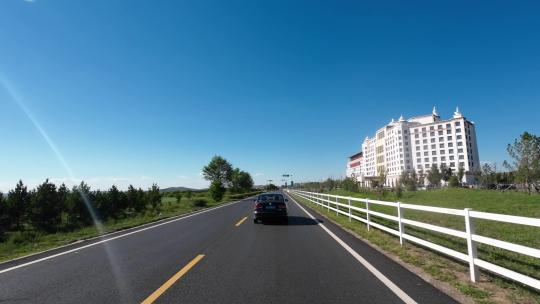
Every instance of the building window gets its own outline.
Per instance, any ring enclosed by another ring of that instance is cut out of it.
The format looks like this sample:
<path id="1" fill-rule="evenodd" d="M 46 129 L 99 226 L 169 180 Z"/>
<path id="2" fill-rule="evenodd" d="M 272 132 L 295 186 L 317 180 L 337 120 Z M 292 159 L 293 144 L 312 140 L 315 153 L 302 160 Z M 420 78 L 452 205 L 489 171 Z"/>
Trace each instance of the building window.
<path id="1" fill-rule="evenodd" d="M 454 150 L 453 149 L 449 149 L 449 154 L 453 154 L 454 152 Z"/>
<path id="2" fill-rule="evenodd" d="M 426 130 L 426 128 L 424 126 L 422 129 L 422 132 L 425 132 Z"/>
<path id="3" fill-rule="evenodd" d="M 440 150 L 440 154 L 445 154 L 445 150 Z"/>
<path id="4" fill-rule="evenodd" d="M 449 158 L 450 160 L 454 160 L 454 156 L 452 155 L 450 155 Z"/>
<path id="5" fill-rule="evenodd" d="M 436 149 L 436 145 L 434 144 L 432 144 L 431 147 L 431 149 Z"/>
<path id="6" fill-rule="evenodd" d="M 438 133 L 438 135 L 442 135 L 445 133 L 441 130 L 439 130 Z"/>
<path id="7" fill-rule="evenodd" d="M 420 146 L 416 146 L 416 150 L 420 150 Z"/>
<path id="8" fill-rule="evenodd" d="M 462 146 L 463 144 L 463 142 L 458 142 L 457 144 L 458 146 Z"/>
<path id="9" fill-rule="evenodd" d="M 459 166 L 462 167 L 464 167 L 465 163 L 463 162 L 459 162 Z"/>
<path id="10" fill-rule="evenodd" d="M 426 162 L 429 162 L 429 158 L 425 157 L 427 158 L 424 158 L 425 163 Z"/>
<path id="11" fill-rule="evenodd" d="M 432 155 L 437 155 L 437 154 L 436 150 L 433 150 L 432 153 Z"/>
<path id="12" fill-rule="evenodd" d="M 437 162 L 437 157 L 433 157 L 432 160 L 433 158 L 433 162 Z"/>
<path id="13" fill-rule="evenodd" d="M 458 135 L 457 134 L 456 139 L 462 139 L 462 135 Z"/>
<path id="14" fill-rule="evenodd" d="M 447 129 L 447 134 L 451 134 L 451 132 L 452 134 L 451 129 Z"/>
<path id="15" fill-rule="evenodd" d="M 434 126 L 430 126 L 430 130 L 434 130 Z"/>
<path id="16" fill-rule="evenodd" d="M 423 147 L 424 150 L 427 150 L 428 148 L 427 144 L 426 146 L 425 144 Z"/>
<path id="17" fill-rule="evenodd" d="M 422 153 L 418 152 L 416 154 L 417 157 L 421 156 L 421 154 Z"/>
<path id="18" fill-rule="evenodd" d="M 435 136 L 435 132 L 430 132 L 430 136 Z"/>
<path id="19" fill-rule="evenodd" d="M 450 167 L 455 167 L 455 162 L 450 162 Z"/>
<path id="20" fill-rule="evenodd" d="M 438 129 L 442 129 L 444 127 L 442 125 L 438 125 L 437 127 Z"/>
<path id="21" fill-rule="evenodd" d="M 443 137 L 439 137 L 439 142 L 441 142 L 445 139 Z"/>
<path id="22" fill-rule="evenodd" d="M 435 138 L 431 138 L 431 143 L 434 143 L 435 142 Z"/>
<path id="23" fill-rule="evenodd" d="M 428 151 L 424 151 L 424 156 L 428 156 L 429 154 L 429 152 Z"/>
<path id="24" fill-rule="evenodd" d="M 458 120 L 456 123 L 455 121 L 455 126 L 460 126 L 460 122 Z"/>
<path id="25" fill-rule="evenodd" d="M 446 147 L 445 146 L 444 143 L 440 143 L 439 147 L 442 148 Z"/>
<path id="26" fill-rule="evenodd" d="M 420 140 L 416 140 L 415 143 L 416 144 L 420 144 Z"/>
<path id="27" fill-rule="evenodd" d="M 451 124 L 449 122 L 447 125 L 446 123 L 446 128 L 449 129 L 451 128 Z"/>
<path id="28" fill-rule="evenodd" d="M 459 155 L 459 159 L 461 160 L 464 159 L 464 155 Z"/>
<path id="29" fill-rule="evenodd" d="M 441 161 L 445 161 L 446 159 L 446 157 L 445 156 L 441 156 Z"/>
<path id="30" fill-rule="evenodd" d="M 425 168 L 430 168 L 430 164 L 425 164 Z"/>
<path id="31" fill-rule="evenodd" d="M 458 133 L 462 132 L 461 131 L 461 129 L 460 128 L 456 128 L 455 132 Z"/>
<path id="32" fill-rule="evenodd" d="M 418 158 L 417 161 L 417 163 L 421 163 L 421 158 Z"/>
<path id="33" fill-rule="evenodd" d="M 417 134 L 415 134 L 415 138 L 419 138 L 419 135 Z"/>
<path id="34" fill-rule="evenodd" d="M 417 169 L 422 169 L 422 165 L 420 164 L 418 164 L 417 167 Z"/>
<path id="35" fill-rule="evenodd" d="M 458 151 L 458 153 L 463 153 L 463 149 L 461 148 L 459 148 Z"/>
<path id="36" fill-rule="evenodd" d="M 447 136 L 447 140 L 450 141 L 453 139 L 452 136 Z"/>
<path id="37" fill-rule="evenodd" d="M 453 143 L 448 143 L 448 147 L 453 147 Z"/>

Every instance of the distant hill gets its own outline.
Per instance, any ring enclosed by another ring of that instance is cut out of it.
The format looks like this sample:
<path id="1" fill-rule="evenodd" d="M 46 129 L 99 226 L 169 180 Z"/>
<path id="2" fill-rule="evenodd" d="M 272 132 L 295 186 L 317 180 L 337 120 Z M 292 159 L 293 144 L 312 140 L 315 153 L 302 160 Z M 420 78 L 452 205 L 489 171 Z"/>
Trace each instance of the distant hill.
<path id="1" fill-rule="evenodd" d="M 181 191 L 191 191 L 196 192 L 205 191 L 205 189 L 198 189 L 183 187 L 167 187 L 169 188 L 164 188 L 159 191 L 162 193 L 167 193 Z"/>

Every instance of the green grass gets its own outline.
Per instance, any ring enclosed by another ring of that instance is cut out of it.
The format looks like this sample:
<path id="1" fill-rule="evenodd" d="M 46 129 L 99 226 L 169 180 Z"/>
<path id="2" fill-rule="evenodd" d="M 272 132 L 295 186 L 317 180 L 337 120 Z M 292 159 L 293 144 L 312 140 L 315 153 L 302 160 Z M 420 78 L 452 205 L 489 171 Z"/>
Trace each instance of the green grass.
<path id="1" fill-rule="evenodd" d="M 233 196 L 226 195 L 221 202 L 215 202 L 203 195 L 193 195 L 191 199 L 182 198 L 179 204 L 175 197 L 165 196 L 162 199 L 162 205 L 161 212 L 148 212 L 141 214 L 116 220 L 110 220 L 103 223 L 103 231 L 101 232 L 94 226 L 86 227 L 69 232 L 61 232 L 46 234 L 33 231 L 18 232 L 10 233 L 5 241 L 0 243 L 0 262 L 46 250 L 103 234 L 133 227 L 178 215 L 202 209 L 216 206 L 239 199 L 239 195 Z M 192 206 L 193 200 L 205 198 L 208 202 L 207 206 L 201 207 Z"/>
<path id="2" fill-rule="evenodd" d="M 462 282 L 456 277 L 456 273 L 464 273 L 468 278 L 468 266 L 452 261 L 443 256 L 407 243 L 401 248 L 398 238 L 375 229 L 368 232 L 365 225 L 357 221 L 349 222 L 347 216 L 338 216 L 332 211 L 328 212 L 324 209 L 311 203 L 299 197 L 302 202 L 307 204 L 347 228 L 352 230 L 381 248 L 398 256 L 404 261 L 421 268 L 428 273 L 439 280 L 450 283 L 458 290 L 474 299 L 478 303 L 489 303 L 490 294 L 467 282 Z M 501 193 L 493 191 L 460 189 L 444 189 L 431 191 L 405 192 L 399 201 L 416 204 L 461 209 L 467 207 L 482 211 L 532 217 L 540 217 L 540 196 L 531 196 L 520 193 Z M 482 220 L 476 222 L 477 233 L 483 235 L 536 248 L 540 248 L 540 229 L 518 225 L 508 224 Z M 479 258 L 493 263 L 528 275 L 533 277 L 540 278 L 540 260 L 489 246 L 479 245 Z M 405 210 L 405 217 L 411 219 L 459 230 L 464 230 L 464 223 L 462 217 L 437 214 L 412 210 Z M 465 240 L 417 228 L 405 226 L 407 233 L 430 241 L 434 243 L 466 253 L 466 245 Z M 540 294 L 522 287 L 518 284 L 495 278 L 491 276 L 487 278 L 509 290 L 519 290 L 518 294 L 512 293 L 513 297 L 532 299 L 529 303 L 540 303 Z M 391 201 L 398 201 L 394 193 L 389 193 L 384 197 L 380 198 L 375 193 L 355 193 L 338 190 L 331 193 L 333 194 Z M 396 215 L 395 208 L 384 206 L 371 205 L 370 209 L 388 214 Z M 398 230 L 397 223 L 374 217 L 370 218 L 375 221 Z M 365 207 L 363 203 L 353 203 L 359 207 Z M 366 218 L 362 213 L 354 213 L 358 216 Z M 423 253 L 419 255 L 415 254 L 419 249 Z M 339 202 L 347 203 L 344 199 Z"/>
<path id="3" fill-rule="evenodd" d="M 484 190 L 456 189 L 440 189 L 442 190 L 408 192 L 404 192 L 399 201 L 413 204 L 434 206 L 458 209 L 469 208 L 479 211 L 540 218 L 540 196 L 514 192 L 503 193 L 494 191 Z M 535 248 L 540 248 L 540 228 L 492 221 L 475 219 L 476 230 L 477 234 Z M 487 245 L 478 244 L 479 258 L 533 277 L 540 279 L 540 259 L 535 258 Z M 465 230 L 464 217 L 412 210 L 404 210 L 405 218 L 463 231 Z M 466 253 L 467 247 L 464 239 L 450 236 L 411 226 L 406 226 L 407 233 L 461 252 Z M 377 195 L 372 193 L 353 193 L 338 190 L 332 192 L 336 194 L 377 199 Z M 396 208 L 385 206 L 371 205 L 371 209 L 387 214 L 396 215 Z M 377 222 L 398 230 L 396 222 L 371 217 Z M 389 193 L 381 200 L 398 201 L 394 193 Z M 363 203 L 354 203 L 358 206 L 365 207 Z M 357 216 L 364 216 L 362 213 Z"/>

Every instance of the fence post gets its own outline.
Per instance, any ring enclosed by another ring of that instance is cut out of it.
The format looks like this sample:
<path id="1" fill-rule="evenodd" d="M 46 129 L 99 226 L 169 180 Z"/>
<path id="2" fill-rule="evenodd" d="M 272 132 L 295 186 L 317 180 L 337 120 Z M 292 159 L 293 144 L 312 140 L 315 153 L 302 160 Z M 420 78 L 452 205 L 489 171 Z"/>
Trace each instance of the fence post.
<path id="1" fill-rule="evenodd" d="M 400 202 L 397 202 L 397 209 L 398 217 L 399 231 L 400 245 L 402 246 L 404 241 L 403 240 L 404 229 L 404 225 L 402 221 L 403 213 Z"/>
<path id="2" fill-rule="evenodd" d="M 348 201 L 349 209 L 349 222 L 351 222 L 351 201 L 349 197 Z"/>
<path id="3" fill-rule="evenodd" d="M 370 212 L 369 205 L 369 199 L 366 198 L 365 200 L 366 204 L 366 211 L 367 227 L 368 232 L 370 229 L 370 214 L 369 210 Z"/>
<path id="4" fill-rule="evenodd" d="M 337 196 L 336 197 L 336 216 L 339 216 L 339 211 L 338 200 L 339 200 Z"/>
<path id="5" fill-rule="evenodd" d="M 477 248 L 476 243 L 472 240 L 472 236 L 475 232 L 475 226 L 473 221 L 469 214 L 471 208 L 465 208 L 464 211 L 465 223 L 467 242 L 468 253 L 470 272 L 470 278 L 472 282 L 478 282 L 480 277 L 479 270 L 478 266 L 475 265 L 474 261 L 477 257 Z"/>
<path id="6" fill-rule="evenodd" d="M 327 195 L 327 212 L 329 212 L 330 208 L 330 197 L 328 193 Z"/>

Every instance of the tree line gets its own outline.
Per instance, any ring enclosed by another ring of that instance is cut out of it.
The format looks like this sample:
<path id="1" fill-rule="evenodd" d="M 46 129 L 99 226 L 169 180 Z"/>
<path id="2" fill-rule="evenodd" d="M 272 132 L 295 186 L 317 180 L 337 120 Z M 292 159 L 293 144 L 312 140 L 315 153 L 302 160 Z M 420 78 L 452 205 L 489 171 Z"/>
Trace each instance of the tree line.
<path id="1" fill-rule="evenodd" d="M 146 191 L 130 185 L 127 191 L 121 191 L 114 185 L 106 191 L 97 190 L 93 191 L 84 181 L 71 189 L 62 184 L 58 187 L 47 179 L 46 181 L 31 190 L 21 181 L 17 183 L 14 189 L 5 194 L 0 193 L 0 240 L 7 231 L 23 231 L 31 229 L 48 233 L 59 231 L 69 231 L 111 219 L 119 219 L 147 212 L 159 212 L 161 207 L 161 195 L 159 187 L 155 184 Z"/>
<path id="2" fill-rule="evenodd" d="M 210 182 L 209 193 L 212 198 L 216 201 L 221 201 L 224 195 L 227 190 L 233 194 L 251 191 L 255 185 L 250 174 L 238 168 L 233 168 L 233 165 L 224 158 L 220 156 L 216 155 L 211 160 L 202 170 L 203 177 Z"/>
<path id="3" fill-rule="evenodd" d="M 415 191 L 419 188 L 438 188 L 442 186 L 455 187 L 463 186 L 462 182 L 465 175 L 471 175 L 474 179 L 477 187 L 488 189 L 523 189 L 530 193 L 534 190 L 540 193 L 540 137 L 525 131 L 514 143 L 507 145 L 507 151 L 512 161 L 506 161 L 502 164 L 508 171 L 498 173 L 495 167 L 485 163 L 477 171 L 467 172 L 460 166 L 456 171 L 444 164 L 440 166 L 434 164 L 426 171 L 421 170 L 417 171 L 413 170 L 402 172 L 398 184 L 393 186 L 395 191 L 400 192 L 404 189 L 408 191 Z M 330 190 L 338 188 L 350 191 L 359 191 L 360 187 L 354 178 L 346 178 L 341 180 L 329 178 L 322 182 L 313 182 L 301 184 L 303 188 L 319 191 Z M 382 191 L 383 186 L 386 182 L 386 172 L 381 172 L 377 179 L 372 180 L 371 187 Z"/>

